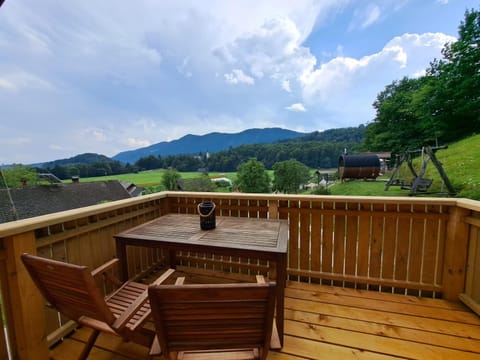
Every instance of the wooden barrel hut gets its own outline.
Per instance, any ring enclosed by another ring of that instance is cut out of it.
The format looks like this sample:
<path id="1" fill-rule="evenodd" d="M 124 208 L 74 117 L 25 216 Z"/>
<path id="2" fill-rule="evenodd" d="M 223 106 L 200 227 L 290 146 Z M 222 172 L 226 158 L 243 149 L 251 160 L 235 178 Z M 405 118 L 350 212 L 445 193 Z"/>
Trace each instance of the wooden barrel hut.
<path id="1" fill-rule="evenodd" d="M 375 179 L 379 176 L 380 172 L 380 161 L 378 156 L 374 154 L 369 154 L 367 155 L 342 155 L 339 157 L 338 170 L 339 179 L 342 181 L 345 179 Z"/>

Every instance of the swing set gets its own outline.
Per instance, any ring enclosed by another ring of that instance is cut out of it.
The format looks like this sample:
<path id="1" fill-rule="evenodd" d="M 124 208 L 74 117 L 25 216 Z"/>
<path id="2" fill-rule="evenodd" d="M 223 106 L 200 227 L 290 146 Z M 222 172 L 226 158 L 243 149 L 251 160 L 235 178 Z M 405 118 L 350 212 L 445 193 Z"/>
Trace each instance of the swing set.
<path id="1" fill-rule="evenodd" d="M 442 165 L 435 155 L 436 150 L 445 149 L 448 147 L 446 146 L 434 147 L 427 146 L 419 150 L 406 151 L 398 157 L 396 166 L 390 178 L 387 182 L 385 188 L 386 192 L 390 186 L 400 186 L 402 189 L 410 191 L 409 196 L 424 194 L 440 194 L 454 196 L 456 193 Z M 424 178 L 427 166 L 430 161 L 433 163 L 448 191 L 449 192 L 429 192 L 429 189 L 433 182 L 433 179 Z M 406 163 L 408 168 L 413 176 L 413 179 L 409 182 L 399 177 L 399 171 L 403 163 Z M 412 159 L 417 153 L 421 153 L 422 159 L 422 166 L 418 174 L 413 166 Z"/>

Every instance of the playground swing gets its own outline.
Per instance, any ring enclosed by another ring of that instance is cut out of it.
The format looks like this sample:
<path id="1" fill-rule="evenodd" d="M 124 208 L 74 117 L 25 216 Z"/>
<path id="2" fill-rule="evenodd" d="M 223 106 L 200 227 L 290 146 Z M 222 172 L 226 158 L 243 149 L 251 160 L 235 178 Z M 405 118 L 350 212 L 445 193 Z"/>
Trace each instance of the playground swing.
<path id="1" fill-rule="evenodd" d="M 448 146 L 432 147 L 427 146 L 419 150 L 407 151 L 402 154 L 397 162 L 396 166 L 390 178 L 387 182 L 385 188 L 386 192 L 390 186 L 400 186 L 402 189 L 410 191 L 409 195 L 411 196 L 419 194 L 442 194 L 454 196 L 456 193 L 449 179 L 440 162 L 435 155 L 435 152 L 440 149 L 446 149 Z M 446 186 L 449 192 L 430 192 L 428 191 L 433 182 L 433 179 L 424 178 L 427 167 L 430 160 L 431 160 L 438 172 L 445 186 Z M 399 178 L 399 171 L 403 163 L 405 163 L 413 176 L 413 178 L 410 183 L 404 180 Z M 421 152 L 422 156 L 422 166 L 419 173 L 416 172 L 412 162 L 412 155 L 416 154 Z"/>

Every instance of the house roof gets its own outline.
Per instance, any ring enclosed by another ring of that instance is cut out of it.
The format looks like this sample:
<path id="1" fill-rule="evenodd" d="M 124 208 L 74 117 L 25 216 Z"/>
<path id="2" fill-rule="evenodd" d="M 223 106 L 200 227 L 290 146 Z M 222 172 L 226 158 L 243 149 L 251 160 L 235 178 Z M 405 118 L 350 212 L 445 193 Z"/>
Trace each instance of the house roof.
<path id="1" fill-rule="evenodd" d="M 132 197 L 132 194 L 118 181 L 113 180 L 109 181 L 45 185 L 21 188 L 14 188 L 9 190 L 10 196 L 6 189 L 0 189 L 0 223 L 1 223 L 43 215 L 97 204 L 104 202 L 119 200 Z"/>

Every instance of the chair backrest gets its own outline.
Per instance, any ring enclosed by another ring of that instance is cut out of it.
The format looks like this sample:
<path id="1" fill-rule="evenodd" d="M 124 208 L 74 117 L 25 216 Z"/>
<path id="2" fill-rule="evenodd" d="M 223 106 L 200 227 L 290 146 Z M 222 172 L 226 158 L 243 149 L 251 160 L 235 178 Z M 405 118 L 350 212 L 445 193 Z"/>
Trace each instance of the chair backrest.
<path id="1" fill-rule="evenodd" d="M 275 282 L 268 283 L 249 283 L 196 285 L 170 285 L 150 286 L 148 290 L 151 309 L 154 318 L 158 339 L 163 352 L 196 350 L 258 348 L 266 355 L 270 344 L 275 305 Z"/>
<path id="2" fill-rule="evenodd" d="M 21 258 L 32 279 L 46 300 L 61 313 L 67 317 L 75 321 L 84 316 L 111 324 L 115 321 L 115 317 L 107 306 L 103 296 L 97 287 L 91 273 L 86 266 L 81 266 L 58 261 L 27 254 L 23 254 Z"/>

